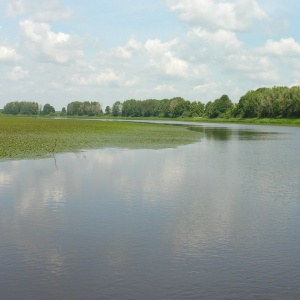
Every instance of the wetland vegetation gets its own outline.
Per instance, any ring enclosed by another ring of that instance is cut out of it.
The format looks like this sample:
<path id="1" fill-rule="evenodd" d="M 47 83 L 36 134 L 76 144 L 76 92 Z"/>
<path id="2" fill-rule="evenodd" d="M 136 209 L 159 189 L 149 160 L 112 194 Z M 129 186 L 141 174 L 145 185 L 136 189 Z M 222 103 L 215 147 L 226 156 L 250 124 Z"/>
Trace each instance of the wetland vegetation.
<path id="1" fill-rule="evenodd" d="M 50 156 L 56 153 L 76 151 L 91 148 L 111 147 L 128 148 L 149 148 L 153 149 L 174 147 L 179 145 L 191 143 L 200 140 L 201 134 L 189 130 L 183 126 L 176 126 L 157 124 L 147 124 L 112 121 L 100 121 L 65 119 L 42 118 L 26 117 L 10 117 L 1 115 L 0 118 L 0 160 L 27 158 L 34 158 Z"/>

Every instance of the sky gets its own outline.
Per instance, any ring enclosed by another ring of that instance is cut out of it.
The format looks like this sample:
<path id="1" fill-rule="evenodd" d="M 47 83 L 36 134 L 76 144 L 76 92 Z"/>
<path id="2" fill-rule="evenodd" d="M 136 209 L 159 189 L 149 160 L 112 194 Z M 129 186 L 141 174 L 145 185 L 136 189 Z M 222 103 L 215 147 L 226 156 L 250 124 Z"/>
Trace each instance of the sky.
<path id="1" fill-rule="evenodd" d="M 103 109 L 117 101 L 155 99 L 182 97 L 187 100 L 207 103 L 226 93 L 235 104 L 247 91 L 263 87 L 300 85 L 300 1 L 294 0 L 138 0 L 90 0 L 86 1 L 72 0 L 0 0 L 0 108 L 10 101 L 33 101 L 43 105 L 49 103 L 59 111 L 73 101 L 99 101 Z"/>

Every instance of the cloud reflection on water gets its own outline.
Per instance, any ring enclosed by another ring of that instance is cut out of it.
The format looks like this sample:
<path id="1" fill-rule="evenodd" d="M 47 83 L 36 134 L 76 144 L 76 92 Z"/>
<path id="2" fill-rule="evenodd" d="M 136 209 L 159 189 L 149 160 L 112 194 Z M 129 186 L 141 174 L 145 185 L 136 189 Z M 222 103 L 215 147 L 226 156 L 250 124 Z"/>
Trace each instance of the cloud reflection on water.
<path id="1" fill-rule="evenodd" d="M 248 267 L 246 258 L 251 258 L 260 275 L 263 267 L 258 263 L 259 259 L 267 260 L 272 249 L 274 256 L 281 255 L 290 246 L 286 241 L 286 232 L 299 220 L 299 167 L 298 144 L 280 139 L 255 140 L 251 132 L 249 140 L 234 137 L 227 139 L 205 137 L 198 143 L 173 149 L 149 150 L 135 150 L 113 149 L 91 150 L 81 153 L 56 155 L 56 162 L 52 159 L 9 162 L 0 163 L 0 187 L 3 198 L 1 202 L 0 220 L 2 272 L 11 272 L 12 266 L 17 275 L 20 266 L 35 278 L 44 289 L 52 290 L 63 283 L 54 278 L 72 278 L 74 294 L 79 295 L 81 286 L 91 287 L 98 292 L 97 287 L 107 291 L 118 285 L 123 287 L 130 282 L 134 286 L 144 287 L 142 283 L 149 282 L 155 284 L 158 274 L 165 274 L 161 277 L 168 285 L 173 286 L 168 280 L 171 271 L 173 280 L 178 274 L 178 283 L 192 284 L 196 274 L 210 274 L 213 279 L 229 271 L 234 282 L 240 279 L 235 276 L 234 270 Z M 44 279 L 39 281 L 35 274 Z M 278 270 L 282 267 L 278 262 Z"/>
<path id="2" fill-rule="evenodd" d="M 52 159 L 7 162 L 2 165 L 4 174 L 6 179 L 1 182 L 1 189 L 6 197 L 6 205 L 13 205 L 13 211 L 8 215 L 2 217 L 1 222 L 7 234 L 12 233 L 15 240 L 15 247 L 24 249 L 25 261 L 32 262 L 39 260 L 47 262 L 47 268 L 53 273 L 58 274 L 58 269 L 63 269 L 64 253 L 59 251 L 60 241 L 55 238 L 57 231 L 64 228 L 66 220 L 65 210 L 76 203 L 83 208 L 84 202 L 88 207 L 91 201 L 120 201 L 129 206 L 141 201 L 146 207 L 163 206 L 178 193 L 184 182 L 185 170 L 185 156 L 181 153 L 176 154 L 175 149 L 162 150 L 166 153 L 150 150 L 140 150 L 136 151 L 130 150 L 107 149 L 103 150 L 87 151 L 84 156 L 69 154 L 57 155 L 55 165 Z M 127 260 L 123 255 L 130 250 L 113 248 L 107 248 L 107 254 L 108 260 L 111 264 L 120 263 Z M 42 231 L 52 237 L 45 242 L 44 237 L 40 236 Z"/>

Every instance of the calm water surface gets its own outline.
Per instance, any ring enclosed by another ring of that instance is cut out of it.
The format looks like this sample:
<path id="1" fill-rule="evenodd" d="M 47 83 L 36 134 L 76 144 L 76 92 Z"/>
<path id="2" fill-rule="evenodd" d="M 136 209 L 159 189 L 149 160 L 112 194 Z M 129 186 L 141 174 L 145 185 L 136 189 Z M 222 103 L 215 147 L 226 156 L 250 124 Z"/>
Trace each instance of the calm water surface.
<path id="1" fill-rule="evenodd" d="M 12 161 L 0 163 L 0 299 L 232 299 L 300 299 L 300 128 L 248 126 L 244 125 L 199 125 L 190 129 L 200 131 L 201 140 L 197 143 L 172 149 L 150 150 L 103 149 L 67 154 L 56 155 L 56 159 Z"/>

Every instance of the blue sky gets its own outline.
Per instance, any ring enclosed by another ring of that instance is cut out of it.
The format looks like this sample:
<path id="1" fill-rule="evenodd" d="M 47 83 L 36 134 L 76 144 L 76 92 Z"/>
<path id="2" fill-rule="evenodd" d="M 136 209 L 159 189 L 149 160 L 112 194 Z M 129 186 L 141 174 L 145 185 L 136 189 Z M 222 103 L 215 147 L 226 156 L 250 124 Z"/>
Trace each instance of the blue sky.
<path id="1" fill-rule="evenodd" d="M 249 90 L 264 86 L 271 87 L 275 85 L 291 86 L 300 84 L 300 45 L 299 20 L 300 2 L 295 0 L 221 0 L 91 0 L 87 1 L 67 0 L 38 1 L 34 0 L 0 0 L 0 107 L 11 101 L 35 101 L 41 104 L 51 103 L 58 110 L 72 101 L 99 101 L 103 107 L 110 106 L 115 102 L 133 98 L 142 100 L 151 98 L 160 99 L 180 96 L 188 100 L 206 102 L 219 98 L 223 94 L 227 94 L 235 103 Z"/>

